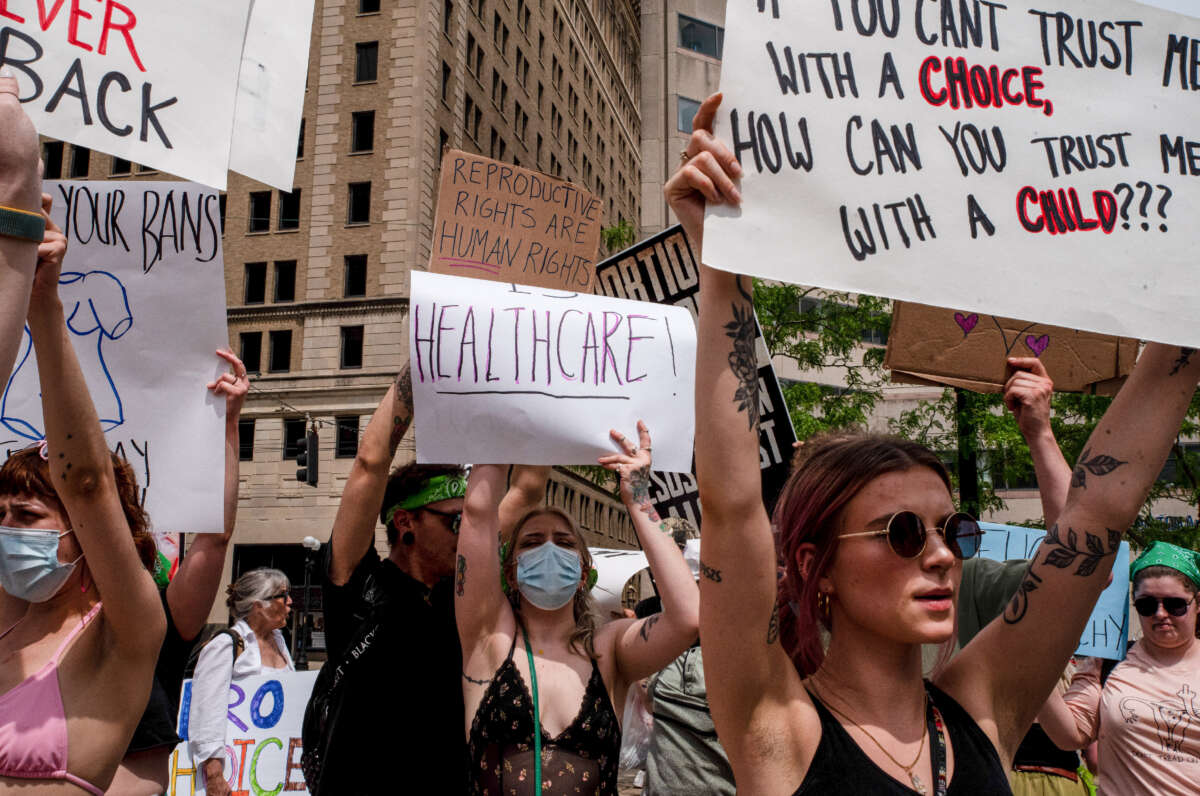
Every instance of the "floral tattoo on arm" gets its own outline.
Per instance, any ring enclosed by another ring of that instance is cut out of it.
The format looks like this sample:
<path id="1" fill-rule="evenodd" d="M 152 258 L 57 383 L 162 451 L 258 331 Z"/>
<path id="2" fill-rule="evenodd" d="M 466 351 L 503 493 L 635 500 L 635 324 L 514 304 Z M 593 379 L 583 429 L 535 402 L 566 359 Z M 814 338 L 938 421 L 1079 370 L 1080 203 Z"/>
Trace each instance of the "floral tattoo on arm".
<path id="1" fill-rule="evenodd" d="M 393 417 L 393 425 L 389 441 L 390 451 L 394 455 L 411 422 L 413 414 L 413 402 L 410 369 L 407 364 L 396 378 L 394 383 L 396 408 Z"/>
<path id="2" fill-rule="evenodd" d="M 1086 448 L 1081 455 L 1072 473 L 1071 486 L 1075 487 L 1086 488 L 1087 473 L 1097 476 L 1103 476 L 1110 473 L 1127 462 L 1106 454 L 1099 454 L 1090 458 L 1090 448 Z"/>
<path id="3" fill-rule="evenodd" d="M 731 304 L 733 320 L 725 324 L 725 334 L 732 340 L 733 348 L 728 357 L 730 368 L 740 381 L 733 398 L 738 410 L 746 412 L 748 419 L 748 430 L 755 430 L 759 420 L 759 390 L 757 356 L 755 345 L 757 334 L 757 325 L 751 296 L 743 286 L 743 277 L 738 277 L 738 289 L 745 301 Z"/>
<path id="4" fill-rule="evenodd" d="M 661 522 L 661 518 L 654 506 L 649 494 L 650 480 L 650 468 L 648 465 L 637 469 L 630 470 L 627 477 L 630 494 L 633 501 L 638 507 L 643 512 L 654 522 Z"/>

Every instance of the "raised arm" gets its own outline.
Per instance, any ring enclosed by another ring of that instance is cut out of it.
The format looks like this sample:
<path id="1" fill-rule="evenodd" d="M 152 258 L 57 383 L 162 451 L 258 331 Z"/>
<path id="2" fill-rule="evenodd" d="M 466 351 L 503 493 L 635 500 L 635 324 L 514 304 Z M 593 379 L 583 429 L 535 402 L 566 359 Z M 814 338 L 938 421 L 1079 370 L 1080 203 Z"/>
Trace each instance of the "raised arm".
<path id="1" fill-rule="evenodd" d="M 498 465 L 475 465 L 471 471 L 464 500 L 463 513 L 457 548 L 455 583 L 455 615 L 463 652 L 464 667 L 469 671 L 482 671 L 485 667 L 481 665 L 472 666 L 474 652 L 482 648 L 492 634 L 501 628 L 501 623 L 506 617 L 511 621 L 512 615 L 501 586 L 499 548 L 500 516 L 499 507 L 504 497 L 507 467 Z"/>
<path id="2" fill-rule="evenodd" d="M 61 232 L 46 215 L 46 239 L 39 253 L 38 268 L 31 294 L 28 321 L 36 352 L 52 484 L 67 512 L 84 555 L 87 569 L 104 601 L 106 625 L 115 641 L 113 654 L 138 663 L 156 655 L 165 631 L 165 620 L 152 577 L 140 560 L 119 499 L 110 455 L 83 374 L 71 344 L 57 287 L 66 242 Z"/>
<path id="3" fill-rule="evenodd" d="M 511 470 L 508 490 L 499 506 L 500 532 L 502 537 L 507 538 L 519 520 L 529 511 L 542 505 L 546 496 L 546 486 L 551 470 L 550 466 L 514 465 Z"/>
<path id="4" fill-rule="evenodd" d="M 1149 343 L 1128 380 L 1092 434 L 1073 472 L 1066 506 L 1036 552 L 1018 592 L 1002 616 L 985 628 L 950 666 L 947 683 L 965 698 L 974 715 L 994 716 L 999 743 L 1010 755 L 1056 683 L 1108 578 L 1122 536 L 1134 520 L 1163 464 L 1200 378 L 1200 359 L 1189 349 Z"/>
<path id="5" fill-rule="evenodd" d="M 20 105 L 18 85 L 9 66 L 0 71 L 0 206 L 37 215 L 41 206 L 41 181 L 38 165 L 38 140 L 36 130 Z M 7 382 L 22 340 L 31 287 L 38 258 L 38 242 L 0 234 L 0 380 Z"/>
<path id="6" fill-rule="evenodd" d="M 599 458 L 600 463 L 619 474 L 621 498 L 626 507 L 657 585 L 662 604 L 662 612 L 636 620 L 625 619 L 613 622 L 611 632 L 616 633 L 615 662 L 624 682 L 631 683 L 661 670 L 696 640 L 699 621 L 699 593 L 689 567 L 650 499 L 651 439 L 646 425 L 639 420 L 637 445 L 616 430 L 611 431 L 612 439 L 623 448 L 623 453 Z"/>
<path id="7" fill-rule="evenodd" d="M 167 604 L 177 631 L 184 640 L 194 640 L 203 628 L 218 591 L 228 548 L 236 523 L 239 487 L 239 418 L 249 387 L 248 374 L 241 360 L 229 350 L 218 350 L 216 354 L 230 364 L 231 370 L 206 386 L 216 397 L 224 396 L 226 408 L 225 423 L 224 524 L 223 533 L 196 534 L 167 590 Z"/>
<path id="8" fill-rule="evenodd" d="M 1057 747 L 1068 750 L 1082 749 L 1097 738 L 1099 727 L 1099 714 L 1101 694 L 1100 670 L 1101 658 L 1092 658 L 1076 672 L 1067 691 L 1063 694 L 1058 688 L 1054 689 L 1037 716 L 1038 722 Z"/>
<path id="9" fill-rule="evenodd" d="M 1071 471 L 1053 434 L 1050 419 L 1050 403 L 1053 392 L 1053 384 L 1040 358 L 1008 358 L 1008 364 L 1016 370 L 1006 383 L 1004 393 L 1004 402 L 1013 415 L 1028 446 L 1033 462 L 1041 499 L 1045 528 L 1053 527 L 1066 502 L 1071 476 Z"/>
<path id="10" fill-rule="evenodd" d="M 331 560 L 329 578 L 336 585 L 345 585 L 373 542 L 377 517 L 386 489 L 391 464 L 398 446 L 412 421 L 412 391 L 409 367 L 406 363 L 384 396 L 365 429 L 335 516 L 331 537 Z"/>

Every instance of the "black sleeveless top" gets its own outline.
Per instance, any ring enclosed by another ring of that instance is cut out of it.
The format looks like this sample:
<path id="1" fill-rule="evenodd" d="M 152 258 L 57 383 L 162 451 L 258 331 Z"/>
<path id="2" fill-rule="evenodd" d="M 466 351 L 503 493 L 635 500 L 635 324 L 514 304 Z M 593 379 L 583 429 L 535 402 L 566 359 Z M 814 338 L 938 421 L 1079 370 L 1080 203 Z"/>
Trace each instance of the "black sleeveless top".
<path id="1" fill-rule="evenodd" d="M 508 655 L 491 680 L 472 722 L 469 743 L 471 772 L 470 793 L 474 796 L 535 796 L 532 695 L 512 660 L 516 637 Z M 595 660 L 592 659 L 591 673 L 578 714 L 563 732 L 551 739 L 542 728 L 543 794 L 580 794 L 584 796 L 617 796 L 617 778 L 621 737 L 619 722 Z"/>
<path id="2" fill-rule="evenodd" d="M 819 714 L 822 732 L 818 747 L 804 780 L 793 796 L 837 793 L 844 796 L 912 796 L 918 792 L 902 784 L 881 770 L 859 747 L 829 710 L 810 691 L 809 695 Z M 1012 792 L 1006 772 L 993 745 L 974 720 L 955 700 L 930 683 L 925 683 L 932 701 L 942 714 L 945 723 L 948 747 L 953 751 L 954 772 L 947 789 L 947 796 L 1011 796 Z M 934 790 L 932 772 L 922 771 L 917 774 L 930 785 L 929 792 Z"/>

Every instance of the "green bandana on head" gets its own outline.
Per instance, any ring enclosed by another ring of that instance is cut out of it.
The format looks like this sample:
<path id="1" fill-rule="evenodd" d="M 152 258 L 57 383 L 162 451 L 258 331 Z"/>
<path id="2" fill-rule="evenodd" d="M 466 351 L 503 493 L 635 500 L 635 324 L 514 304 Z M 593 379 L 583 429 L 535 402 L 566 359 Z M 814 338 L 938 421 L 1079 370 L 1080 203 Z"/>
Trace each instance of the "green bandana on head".
<path id="1" fill-rule="evenodd" d="M 416 491 L 388 510 L 386 516 L 387 524 L 391 524 L 395 513 L 399 510 L 414 510 L 439 501 L 465 497 L 467 478 L 461 475 L 441 475 L 432 477 L 427 481 Z"/>
<path id="2" fill-rule="evenodd" d="M 1196 587 L 1200 589 L 1200 553 L 1161 541 L 1156 541 L 1151 544 L 1142 555 L 1131 564 L 1130 571 L 1131 581 L 1139 571 L 1152 566 L 1164 566 L 1175 570 L 1183 574 L 1191 580 Z"/>

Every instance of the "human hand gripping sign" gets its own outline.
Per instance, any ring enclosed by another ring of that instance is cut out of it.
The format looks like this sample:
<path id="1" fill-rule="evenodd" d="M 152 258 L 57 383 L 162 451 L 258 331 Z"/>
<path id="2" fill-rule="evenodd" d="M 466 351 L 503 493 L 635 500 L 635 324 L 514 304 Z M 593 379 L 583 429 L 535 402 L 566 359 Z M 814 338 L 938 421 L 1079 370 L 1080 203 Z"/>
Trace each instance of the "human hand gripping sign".
<path id="1" fill-rule="evenodd" d="M 45 221 L 44 239 L 38 246 L 37 266 L 30 299 L 29 310 L 30 315 L 46 307 L 47 303 L 58 300 L 58 287 L 63 263 L 67 249 L 67 239 L 60 227 L 51 219 L 52 199 L 51 194 L 41 194 L 40 203 L 41 212 Z"/>
<path id="2" fill-rule="evenodd" d="M 1005 405 L 1012 413 L 1024 438 L 1028 440 L 1050 430 L 1050 404 L 1054 386 L 1041 359 L 1034 357 L 1009 357 L 1007 363 L 1014 371 L 1005 384 L 1003 396 Z"/>
<path id="3" fill-rule="evenodd" d="M 697 251 L 701 249 L 706 202 L 716 204 L 727 203 L 738 206 L 741 202 L 741 195 L 735 181 L 740 179 L 743 172 L 737 159 L 727 146 L 713 135 L 712 125 L 723 95 L 718 93 L 709 97 L 702 103 L 693 120 L 693 131 L 687 145 L 681 153 L 681 165 L 664 187 L 664 194 Z"/>
<path id="4" fill-rule="evenodd" d="M 247 369 L 241 360 L 229 350 L 219 349 L 214 353 L 230 365 L 230 371 L 220 375 L 217 379 L 207 384 L 207 388 L 216 396 L 224 396 L 226 403 L 226 420 L 235 419 L 239 416 L 249 390 L 249 381 Z"/>

